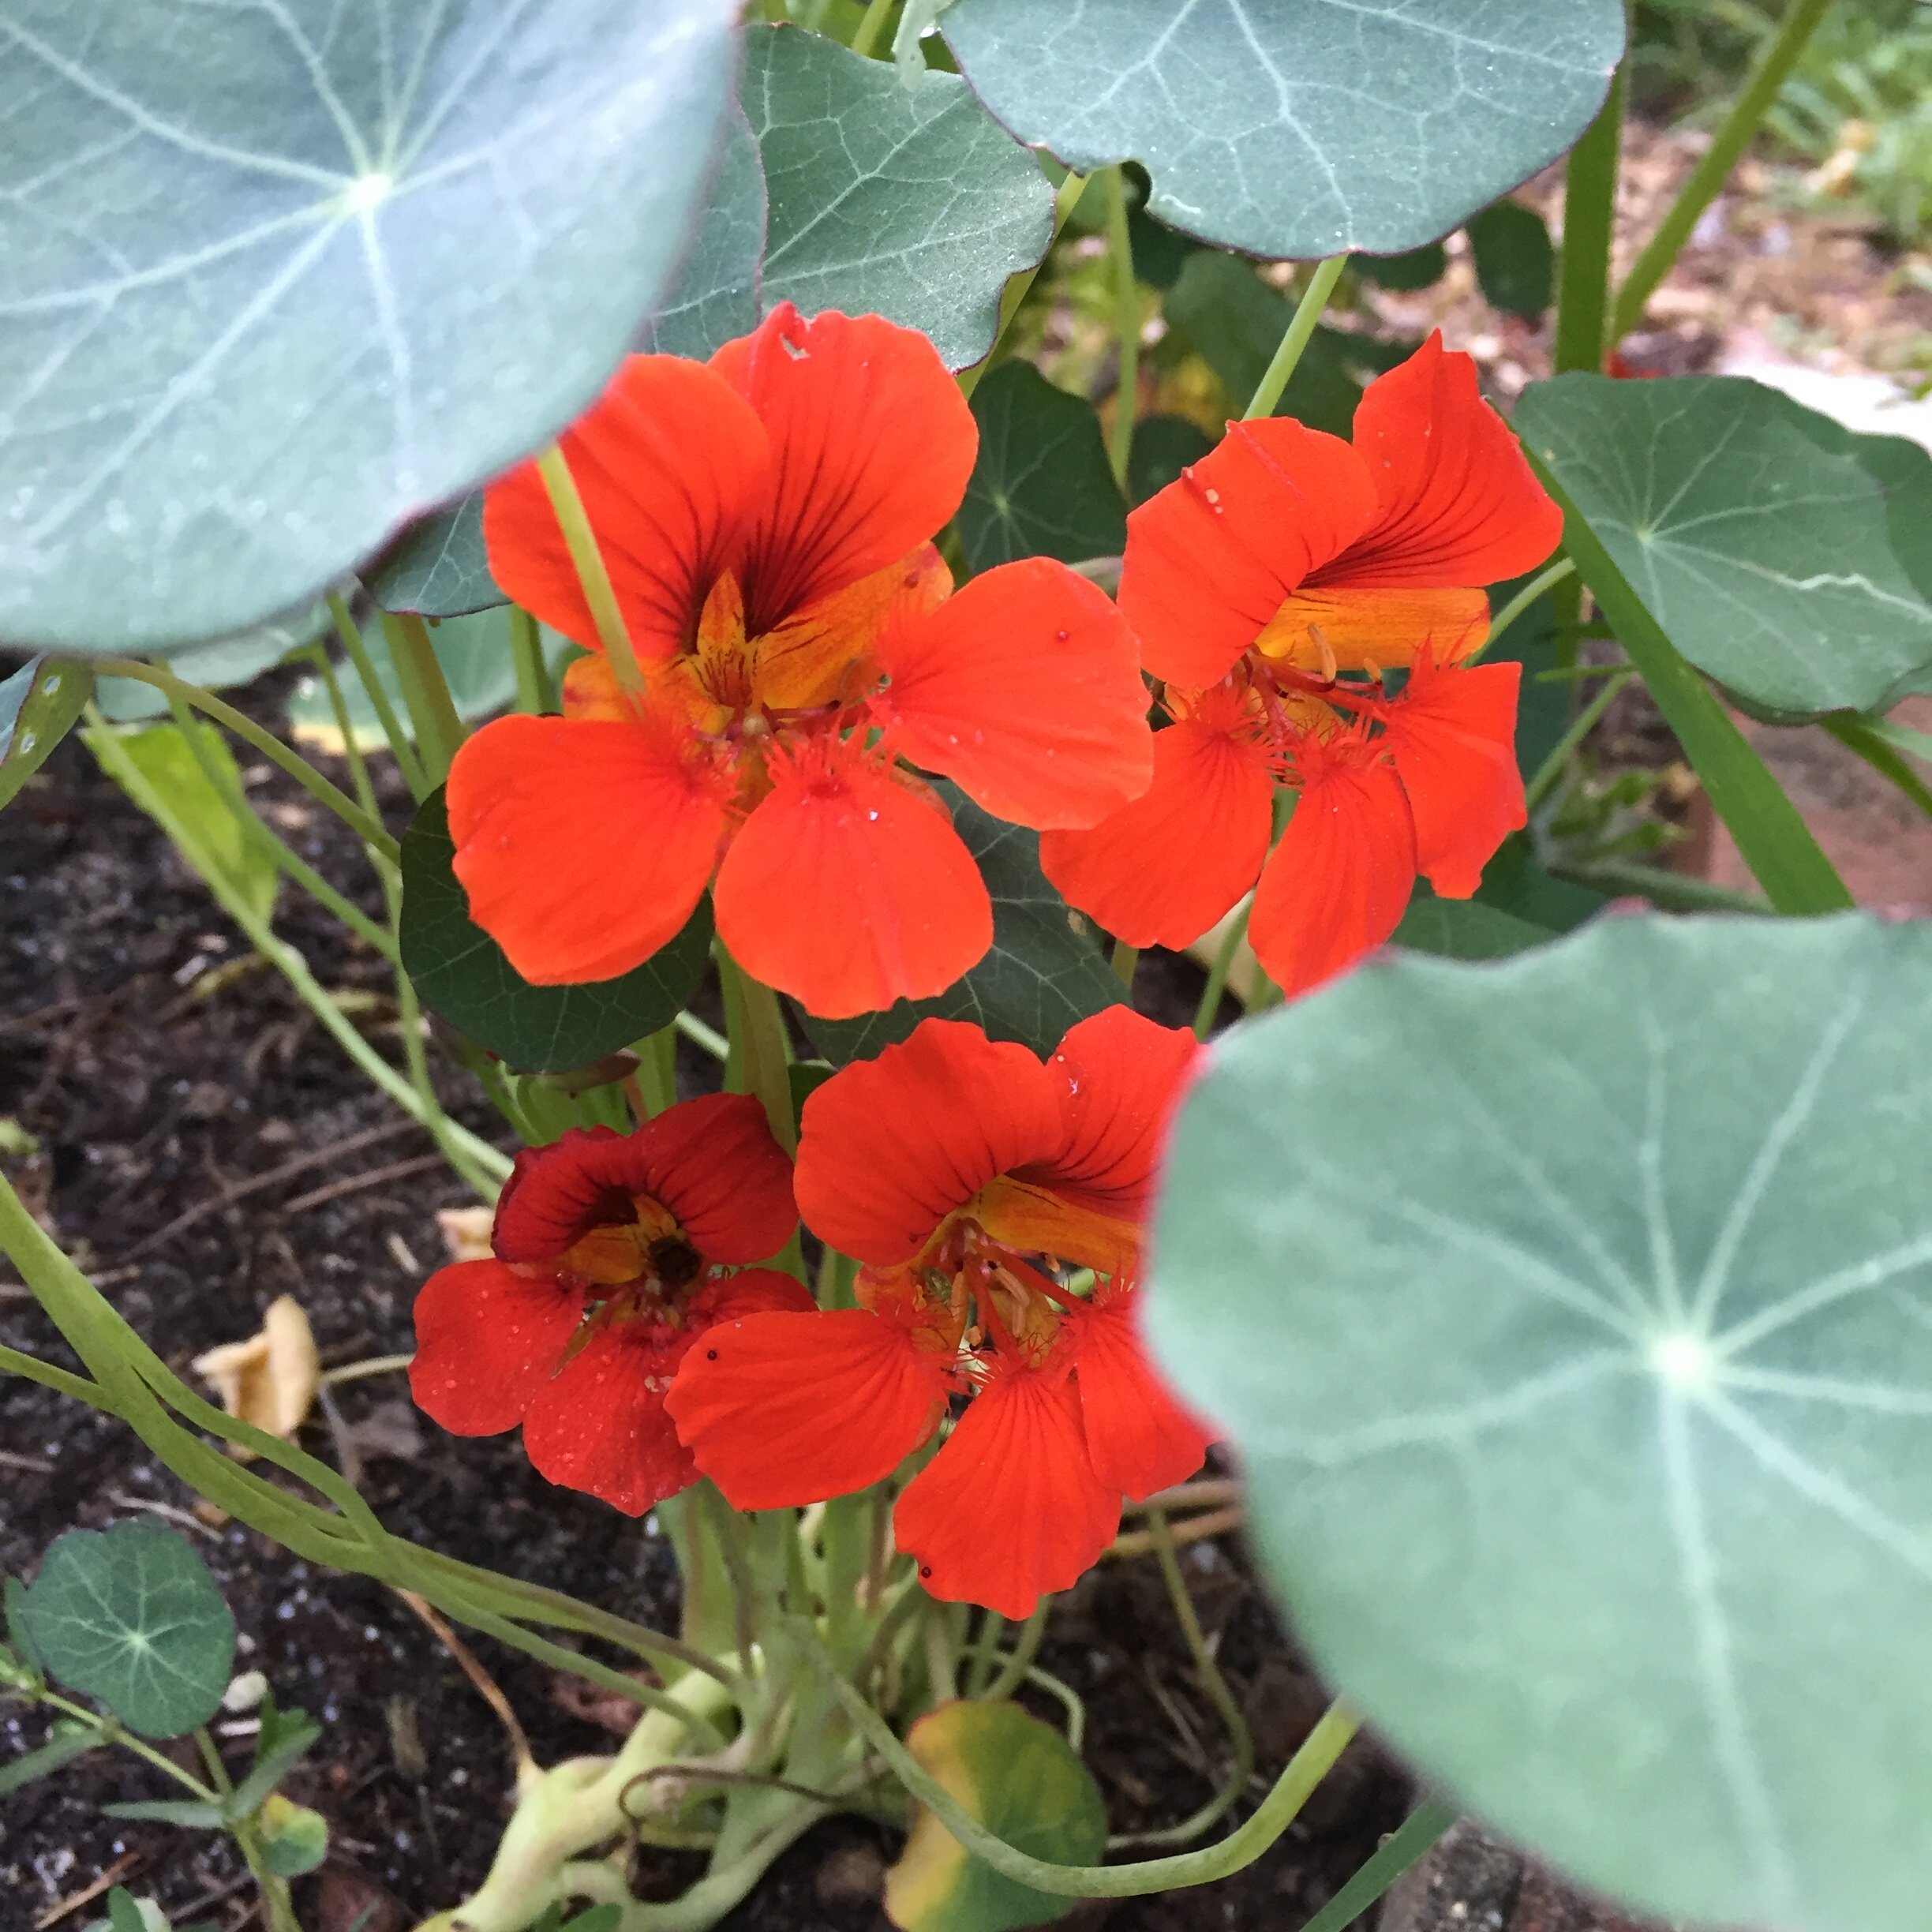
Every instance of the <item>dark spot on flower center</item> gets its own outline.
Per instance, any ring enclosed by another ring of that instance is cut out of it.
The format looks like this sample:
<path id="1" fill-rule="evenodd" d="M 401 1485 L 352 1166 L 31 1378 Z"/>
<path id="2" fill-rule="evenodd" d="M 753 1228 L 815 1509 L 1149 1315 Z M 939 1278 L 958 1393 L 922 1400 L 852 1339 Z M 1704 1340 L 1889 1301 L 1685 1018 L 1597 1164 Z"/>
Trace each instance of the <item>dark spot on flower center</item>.
<path id="1" fill-rule="evenodd" d="M 702 1271 L 703 1260 L 686 1241 L 675 1235 L 661 1237 L 651 1243 L 647 1252 L 650 1271 L 667 1290 L 678 1290 L 688 1285 Z"/>

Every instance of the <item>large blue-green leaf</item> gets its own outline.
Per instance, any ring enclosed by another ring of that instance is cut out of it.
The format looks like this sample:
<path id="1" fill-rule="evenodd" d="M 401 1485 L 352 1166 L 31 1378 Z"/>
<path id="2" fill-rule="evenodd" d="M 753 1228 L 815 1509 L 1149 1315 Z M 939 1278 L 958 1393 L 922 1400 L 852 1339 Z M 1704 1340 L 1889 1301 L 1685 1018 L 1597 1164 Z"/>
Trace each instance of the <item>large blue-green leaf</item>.
<path id="1" fill-rule="evenodd" d="M 1751 705 L 1786 715 L 1884 709 L 1908 690 L 1932 688 L 1932 455 L 1898 439 L 1856 435 L 1769 388 L 1742 378 L 1703 376 L 1634 382 L 1574 373 L 1531 386 L 1518 402 L 1515 425 L 1650 615 L 1682 655 Z"/>
<path id="2" fill-rule="evenodd" d="M 328 631 L 331 620 L 324 602 L 310 599 L 294 612 L 236 635 L 157 655 L 158 664 L 180 678 L 206 690 L 216 691 L 245 684 L 283 661 L 292 650 L 314 642 Z M 133 722 L 163 716 L 168 710 L 166 696 L 153 686 L 129 678 L 103 677 L 97 681 L 95 697 L 103 714 L 112 722 Z"/>
<path id="3" fill-rule="evenodd" d="M 724 148 L 692 244 L 680 268 L 676 280 L 639 346 L 646 350 L 706 358 L 727 340 L 749 332 L 759 320 L 759 290 L 767 223 L 767 194 L 759 147 L 742 111 L 732 114 Z"/>
<path id="4" fill-rule="evenodd" d="M 990 121 L 957 76 L 926 71 L 904 83 L 893 68 L 792 27 L 755 28 L 749 35 L 741 99 L 762 153 L 769 204 L 762 295 L 767 306 L 790 299 L 803 312 L 875 313 L 927 334 L 949 367 L 961 368 L 983 358 L 994 343 L 1001 291 L 1008 276 L 1040 260 L 1051 238 L 1053 193 L 1035 160 Z"/>
<path id="5" fill-rule="evenodd" d="M 962 71 L 993 114 L 1018 136 L 1082 171 L 1133 157 L 1151 176 L 1151 212 L 1181 230 L 1258 256 L 1309 258 L 1355 250 L 1387 255 L 1434 240 L 1568 148 L 1595 115 L 1623 45 L 1622 0 L 954 0 L 940 22 Z"/>
<path id="6" fill-rule="evenodd" d="M 1932 928 L 1854 915 L 1814 920 L 1617 919 L 1492 966 L 1409 959 L 1371 968 L 1221 1039 L 1178 1123 L 1156 1230 L 1150 1328 L 1155 1350 L 1185 1395 L 1221 1421 L 1241 1453 L 1264 1563 L 1315 1662 L 1438 1790 L 1598 1887 L 1661 1919 L 1821 1932 L 1920 1932 L 1925 1920 L 1924 1799 L 1932 1768 L 1932 1084 L 1923 1077 L 1923 1015 L 1932 1003 Z"/>
<path id="7" fill-rule="evenodd" d="M 167 645 L 238 631 L 323 588 L 425 506 L 447 500 L 542 442 L 595 395 L 657 302 L 675 265 L 728 111 L 737 6 L 726 0 L 451 0 L 429 7 L 390 0 L 276 0 L 210 8 L 194 0 L 13 0 L 0 19 L 0 634 L 67 647 Z"/>

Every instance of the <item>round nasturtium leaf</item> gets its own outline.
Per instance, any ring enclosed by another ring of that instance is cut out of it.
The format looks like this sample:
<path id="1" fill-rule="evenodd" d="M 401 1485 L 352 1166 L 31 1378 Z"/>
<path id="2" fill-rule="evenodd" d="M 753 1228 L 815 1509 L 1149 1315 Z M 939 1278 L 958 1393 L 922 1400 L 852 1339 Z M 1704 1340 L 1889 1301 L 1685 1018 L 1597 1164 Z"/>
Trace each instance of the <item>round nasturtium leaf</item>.
<path id="1" fill-rule="evenodd" d="M 707 898 L 676 937 L 633 971 L 610 979 L 576 985 L 534 986 L 517 974 L 498 944 L 470 919 L 466 893 L 452 870 L 455 848 L 449 833 L 444 791 L 440 788 L 425 799 L 402 843 L 402 900 L 398 936 L 402 960 L 425 1005 L 515 1069 L 532 1072 L 564 1072 L 583 1067 L 670 1024 L 696 991 L 708 961 L 713 922 Z"/>
<path id="2" fill-rule="evenodd" d="M 1514 425 L 1679 652 L 1747 704 L 1788 717 L 1887 708 L 1906 691 L 1932 688 L 1932 455 L 1901 438 L 1855 434 L 1767 387 L 1738 376 L 1628 380 L 1577 372 L 1530 386 L 1518 402 Z"/>
<path id="3" fill-rule="evenodd" d="M 183 1537 L 149 1522 L 137 1520 L 103 1531 L 71 1530 L 51 1545 L 25 1597 L 22 1615 L 33 1644 L 50 1675 L 69 1688 L 95 1698 L 132 1730 L 148 1737 L 174 1736 L 192 1730 L 212 1717 L 228 1684 L 236 1641 L 234 1621 L 206 1567 Z"/>
<path id="4" fill-rule="evenodd" d="M 1656 1917 L 1807 1932 L 1921 1932 L 1926 1919 L 1925 1797 L 1932 1778 L 1932 1088 L 1924 1075 L 1924 1015 L 1932 1005 L 1932 928 L 1849 914 L 1824 920 L 1617 919 L 1496 964 L 1457 966 L 1413 957 L 1370 968 L 1219 1040 L 1175 1133 L 1153 1253 L 1152 1344 L 1181 1391 L 1224 1425 L 1247 1467 L 1256 1542 L 1292 1621 L 1324 1672 L 1438 1789 L 1579 1877 Z"/>
<path id="5" fill-rule="evenodd" d="M 1103 1801 L 1091 1774 L 1060 1732 L 1009 1702 L 959 1701 L 943 1705 L 919 1720 L 907 1737 L 908 1747 L 923 1767 L 995 1834 L 1033 1856 L 1060 1864 L 1098 1863 L 1105 1849 L 1106 1825 Z M 1050 1923 L 1073 1909 L 1074 1899 L 1042 1893 L 1005 1876 L 965 1851 L 937 1817 L 921 1810 L 899 1860 L 886 1876 L 886 1915 L 902 1932 L 995 1932 Z"/>
<path id="6" fill-rule="evenodd" d="M 449 500 L 541 443 L 596 395 L 654 306 L 677 260 L 729 107 L 736 0 L 455 0 L 414 8 L 310 0 L 208 9 L 174 0 L 9 0 L 0 27 L 0 635 L 63 648 L 167 646 L 241 631 L 327 586 L 424 508 Z"/>
<path id="7" fill-rule="evenodd" d="M 1395 254 L 1436 239 L 1571 145 L 1597 111 L 1624 47 L 1622 0 L 953 0 L 939 24 L 964 76 L 992 114 L 1017 136 L 1081 172 L 1133 158 L 1151 176 L 1150 212 L 1181 231 L 1256 256 L 1310 258 L 1352 251 Z"/>

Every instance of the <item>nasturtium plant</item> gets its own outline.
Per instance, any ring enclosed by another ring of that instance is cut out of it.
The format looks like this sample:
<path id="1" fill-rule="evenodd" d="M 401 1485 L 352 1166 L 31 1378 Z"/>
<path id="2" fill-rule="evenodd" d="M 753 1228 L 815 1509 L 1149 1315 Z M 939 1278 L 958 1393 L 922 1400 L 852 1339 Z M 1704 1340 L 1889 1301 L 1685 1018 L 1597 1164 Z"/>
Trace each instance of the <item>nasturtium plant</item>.
<path id="1" fill-rule="evenodd" d="M 481 529 L 482 495 L 476 491 L 410 526 L 365 574 L 372 597 L 385 610 L 440 619 L 483 611 L 507 601 L 489 575 Z"/>
<path id="2" fill-rule="evenodd" d="M 1932 1765 L 1918 1653 L 1932 1582 L 1932 1467 L 1920 1451 L 1932 1400 L 1932 1239 L 1922 1153 L 1932 1117 L 1911 1043 L 1932 974 L 1932 935 L 1859 915 L 1808 923 L 1615 919 L 1507 962 L 1471 968 L 1413 959 L 1368 970 L 1220 1047 L 1181 1117 L 1156 1250 L 1152 1339 L 1181 1389 L 1226 1425 L 1249 1470 L 1258 1543 L 1301 1637 L 1324 1671 L 1441 1789 L 1597 1885 L 1671 1920 L 1903 1931 L 1919 1921 L 1923 1873 L 1909 1817 Z M 1264 1194 L 1239 1178 L 1258 1145 L 1279 1178 Z"/>
<path id="3" fill-rule="evenodd" d="M 1733 376 L 1623 381 L 1578 373 L 1531 387 L 1520 402 L 1516 422 L 1528 445 L 1677 650 L 1751 706 L 1800 717 L 1838 710 L 1882 711 L 1908 691 L 1932 687 L 1932 455 L 1901 439 L 1855 434 L 1763 385 Z"/>
<path id="4" fill-rule="evenodd" d="M 155 655 L 154 663 L 200 689 L 215 691 L 244 685 L 285 660 L 290 653 L 324 636 L 331 623 L 326 605 L 319 600 L 307 600 L 294 611 L 235 635 Z M 166 716 L 168 709 L 165 695 L 154 686 L 125 677 L 102 676 L 96 682 L 93 695 L 103 716 L 112 722 L 133 722 Z"/>
<path id="5" fill-rule="evenodd" d="M 1578 0 L 1554 8 L 1535 0 L 1439 0 L 1424 10 L 1397 0 L 1305 0 L 1294 7 L 1249 8 L 1240 0 L 1200 0 L 1181 13 L 1156 0 L 1074 0 L 1044 12 L 1028 0 L 953 0 L 940 24 L 964 73 L 993 113 L 1016 133 L 1079 170 L 1136 159 L 1151 176 L 1150 212 L 1189 234 L 1257 256 L 1305 258 L 1357 250 L 1393 255 L 1431 242 L 1569 146 L 1597 111 L 1623 47 L 1623 14 L 1617 0 Z"/>
<path id="6" fill-rule="evenodd" d="M 533 11 L 507 0 L 342 15 L 313 0 L 224 17 L 220 32 L 185 37 L 167 9 L 36 0 L 9 12 L 0 106 L 9 127 L 9 195 L 0 226 L 0 369 L 9 410 L 0 442 L 0 633 L 65 649 L 163 646 L 241 631 L 323 588 L 413 515 L 499 470 L 590 400 L 650 313 L 674 268 L 723 127 L 735 54 L 729 0 L 567 0 Z"/>
<path id="7" fill-rule="evenodd" d="M 32 658 L 0 681 L 0 806 L 15 796 L 77 722 L 94 689 L 94 679 L 88 668 L 43 655 Z"/>
<path id="8" fill-rule="evenodd" d="M 206 1567 L 182 1536 L 148 1522 L 131 1520 L 104 1532 L 71 1530 L 50 1547 L 24 1598 L 24 1623 L 49 1674 L 62 1684 L 99 1701 L 130 1729 L 147 1737 L 170 1737 L 191 1731 L 214 1715 L 228 1682 L 236 1642 L 234 1619 Z"/>

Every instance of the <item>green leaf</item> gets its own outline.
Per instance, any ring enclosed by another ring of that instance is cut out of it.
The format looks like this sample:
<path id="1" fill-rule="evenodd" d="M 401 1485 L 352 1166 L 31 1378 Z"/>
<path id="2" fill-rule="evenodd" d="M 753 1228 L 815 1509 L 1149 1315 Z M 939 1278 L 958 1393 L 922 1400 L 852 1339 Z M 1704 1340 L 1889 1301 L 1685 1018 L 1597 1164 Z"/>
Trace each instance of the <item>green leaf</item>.
<path id="1" fill-rule="evenodd" d="M 269 1871 L 283 1878 L 304 1875 L 318 1868 L 327 1857 L 328 1839 L 327 1822 L 314 1810 L 294 1803 L 277 1793 L 270 1795 L 263 1810 L 263 1860 Z"/>
<path id="2" fill-rule="evenodd" d="M 616 1932 L 621 1921 L 621 1908 L 615 1904 L 604 1904 L 590 1907 L 571 1917 L 564 1924 L 562 1932 Z"/>
<path id="3" fill-rule="evenodd" d="M 1485 298 L 1496 309 L 1531 320 L 1538 318 L 1549 308 L 1554 294 L 1555 256 L 1547 227 L 1540 214 L 1526 204 L 1506 197 L 1473 215 L 1466 225 L 1479 284 Z"/>
<path id="4" fill-rule="evenodd" d="M 1531 386 L 1518 404 L 1515 426 L 1644 607 L 1681 654 L 1753 707 L 1809 717 L 1835 710 L 1883 710 L 1908 690 L 1932 688 L 1932 455 L 1896 439 L 1857 436 L 1772 390 L 1742 378 L 1700 376 L 1638 382 L 1574 373 Z"/>
<path id="5" fill-rule="evenodd" d="M 1698 773 L 1713 808 L 1724 820 L 1773 905 L 1784 913 L 1807 914 L 1841 909 L 1852 903 L 1849 893 L 1796 810 L 1763 762 L 1627 582 L 1590 525 L 1579 515 L 1531 444 L 1530 459 L 1565 515 L 1565 547 Z M 1617 386 L 1634 389 L 1653 386 L 1631 381 Z"/>
<path id="6" fill-rule="evenodd" d="M 919 1720 L 908 1735 L 907 1745 L 920 1765 L 994 1833 L 1035 1857 L 1069 1865 L 1098 1862 L 1105 1848 L 1106 1824 L 1103 1801 L 1091 1774 L 1060 1733 L 1010 1702 L 945 1703 Z M 902 1932 L 1006 1932 L 1006 1929 L 1048 1923 L 1073 1909 L 1074 1899 L 1041 1893 L 1009 1878 L 968 1853 L 934 1815 L 921 1810 L 898 1862 L 886 1875 L 886 1913 Z"/>
<path id="7" fill-rule="evenodd" d="M 695 992 L 706 966 L 712 928 L 708 901 L 702 902 L 684 930 L 650 960 L 616 979 L 576 986 L 533 986 L 517 975 L 496 943 L 469 919 L 466 895 L 451 869 L 454 853 L 441 788 L 425 798 L 402 844 L 402 902 L 399 933 L 402 959 L 425 1006 L 515 1069 L 558 1073 L 583 1066 L 669 1024 Z"/>
<path id="8" fill-rule="evenodd" d="M 994 1039 L 1017 1041 L 1043 1055 L 1051 1053 L 1071 1025 L 1125 999 L 1125 990 L 1104 958 L 1091 926 L 1061 899 L 1039 869 L 1038 833 L 1005 823 L 982 811 L 948 781 L 934 786 L 953 814 L 955 828 L 978 863 L 993 904 L 994 938 L 987 956 L 944 994 L 928 1001 L 907 1002 L 847 1021 L 798 1013 L 806 1032 L 835 1066 L 872 1056 L 908 1036 L 923 1019 L 936 1017 L 975 1022 Z"/>
<path id="9" fill-rule="evenodd" d="M 44 1676 L 44 1668 L 33 1644 L 24 1614 L 26 1589 L 20 1579 L 9 1575 L 0 1586 L 0 1598 L 3 1598 L 5 1623 L 8 1641 L 18 1661 L 31 1678 L 39 1679 Z"/>
<path id="10" fill-rule="evenodd" d="M 1518 833 L 1507 840 L 1485 868 L 1476 900 L 1550 931 L 1569 932 L 1602 910 L 1609 900 L 1605 894 L 1553 876 L 1537 864 L 1533 843 L 1526 833 Z"/>
<path id="11" fill-rule="evenodd" d="M 979 454 L 957 522 L 966 561 L 975 573 L 1020 558 L 1040 555 L 1069 563 L 1121 554 L 1125 541 L 1125 505 L 1112 473 L 1098 417 L 1089 402 L 1053 385 L 1028 361 L 1001 364 L 981 381 L 971 399 L 979 432 Z"/>
<path id="12" fill-rule="evenodd" d="M 365 575 L 365 586 L 379 606 L 391 612 L 444 619 L 483 611 L 508 601 L 489 573 L 481 526 L 483 496 L 479 489 L 410 526 Z"/>
<path id="13" fill-rule="evenodd" d="M 138 1901 L 118 1885 L 110 1889 L 107 1897 L 107 1923 L 113 1932 L 152 1932 L 158 1923 L 161 1932 L 167 1932 L 167 1921 L 158 1906 L 148 1899 Z"/>
<path id="14" fill-rule="evenodd" d="M 283 1777 L 320 1740 L 323 1728 L 298 1709 L 279 1713 L 269 1701 L 264 1702 L 254 1763 L 249 1773 L 227 1797 L 221 1809 L 230 1822 L 246 1817 L 262 1806 Z"/>
<path id="15" fill-rule="evenodd" d="M 328 631 L 331 620 L 325 604 L 310 600 L 294 612 L 230 637 L 153 656 L 155 664 L 204 690 L 216 691 L 245 684 L 282 661 L 291 651 L 316 641 Z M 99 710 L 111 723 L 136 722 L 167 715 L 166 696 L 152 685 L 128 678 L 103 677 L 97 680 L 95 695 Z"/>
<path id="16" fill-rule="evenodd" d="M 727 114 L 736 56 L 733 0 L 451 0 L 434 7 L 342 9 L 335 0 L 290 0 L 215 17 L 195 36 L 170 9 L 97 0 L 19 0 L 0 24 L 0 115 L 9 129 L 0 222 L 0 635 L 69 649 L 159 646 L 237 632 L 318 593 L 427 505 L 450 500 L 543 442 L 595 396 L 652 310 L 676 264 Z"/>
<path id="17" fill-rule="evenodd" d="M 1143 418 L 1136 425 L 1129 462 L 1128 494 L 1133 505 L 1144 501 L 1178 478 L 1183 470 L 1214 448 L 1214 440 L 1196 423 L 1185 417 L 1161 415 Z"/>
<path id="18" fill-rule="evenodd" d="M 24 1616 L 35 1647 L 57 1681 L 99 1700 L 131 1729 L 147 1736 L 173 1736 L 188 1732 L 213 1716 L 229 1680 L 235 1643 L 234 1622 L 204 1563 L 182 1537 L 145 1520 L 122 1522 L 107 1531 L 71 1530 L 51 1544 L 25 1597 Z"/>
<path id="19" fill-rule="evenodd" d="M 1411 959 L 1365 972 L 1222 1038 L 1182 1112 L 1157 1231 L 1150 1339 L 1181 1391 L 1225 1424 L 1247 1470 L 1259 1552 L 1316 1668 L 1435 1788 L 1583 1881 L 1660 1919 L 1829 1932 L 1920 1932 L 1925 1881 L 1919 1795 L 1932 1784 L 1932 1680 L 1922 1667 L 1932 1603 L 1932 1196 L 1924 1172 L 1932 1110 L 1919 1042 L 1932 988 L 1932 929 L 1852 915 L 1827 920 L 1619 918 L 1495 966 Z"/>
<path id="20" fill-rule="evenodd" d="M 1623 47 L 1620 0 L 1305 0 L 1269 8 L 1207 0 L 1181 10 L 1156 0 L 1070 0 L 1046 8 L 1032 0 L 955 0 L 941 24 L 962 71 L 991 113 L 1022 139 L 1083 173 L 1133 156 L 1148 166 L 1151 213 L 1185 232 L 1258 256 L 1310 258 L 1357 250 L 1391 255 L 1436 239 L 1567 148 L 1596 114 Z"/>
<path id="21" fill-rule="evenodd" d="M 0 1763 L 0 1796 L 5 1796 L 63 1768 L 102 1743 L 99 1732 L 86 1725 L 63 1719 L 54 1724 L 46 1741 L 33 1750 Z"/>
<path id="22" fill-rule="evenodd" d="M 1557 937 L 1556 931 L 1475 900 L 1449 900 L 1421 896 L 1411 903 L 1391 940 L 1395 946 L 1462 960 L 1485 960 L 1504 957 L 1547 942 Z"/>
<path id="23" fill-rule="evenodd" d="M 1229 256 L 1204 251 L 1191 256 L 1166 299 L 1164 312 L 1171 331 L 1201 355 L 1221 382 L 1237 411 L 1261 381 L 1294 312 L 1294 305 L 1247 263 Z M 1365 384 L 1404 358 L 1407 346 L 1383 343 L 1366 335 L 1318 325 L 1286 387 L 1276 410 L 1333 434 L 1347 436 Z"/>
<path id="24" fill-rule="evenodd" d="M 166 1823 L 185 1829 L 219 1829 L 225 1823 L 221 1809 L 215 1804 L 194 1800 L 142 1800 L 105 1803 L 99 1807 L 103 1815 L 121 1821 Z"/>
<path id="25" fill-rule="evenodd" d="M 1397 292 L 1413 292 L 1432 286 L 1446 272 L 1447 256 L 1440 242 L 1432 242 L 1422 248 L 1395 255 L 1361 255 L 1353 257 L 1350 265 L 1357 276 L 1379 286 Z"/>
<path id="26" fill-rule="evenodd" d="M 1035 161 L 988 118 L 963 81 L 952 75 L 926 71 L 907 85 L 889 64 L 864 58 L 820 36 L 784 25 L 749 30 L 741 98 L 762 154 L 769 202 L 762 295 L 767 307 L 789 299 L 807 315 L 832 308 L 853 314 L 874 313 L 927 334 L 950 369 L 983 359 L 994 343 L 1000 297 L 1007 277 L 1041 260 L 1051 237 L 1053 192 Z"/>
<path id="27" fill-rule="evenodd" d="M 221 782 L 212 783 L 182 728 L 171 722 L 138 728 L 88 728 L 81 735 L 92 748 L 108 734 L 166 812 L 163 827 L 195 871 L 224 879 L 263 919 L 269 917 L 274 906 L 280 870 L 273 856 L 247 833 L 235 803 L 243 796 L 239 773 L 225 737 L 215 726 L 197 721 L 193 726 L 198 745 Z M 144 811 L 148 804 L 138 793 L 129 793 Z M 103 768 L 114 776 L 114 766 L 103 762 Z"/>
<path id="28" fill-rule="evenodd" d="M 751 332 L 759 321 L 761 268 L 766 240 L 767 193 L 758 145 L 742 111 L 734 110 L 698 232 L 668 297 L 640 346 L 646 350 L 698 358 L 707 358 L 726 341 Z"/>
<path id="29" fill-rule="evenodd" d="M 95 681 L 88 667 L 36 657 L 0 681 L 0 807 L 11 802 L 80 717 Z"/>

